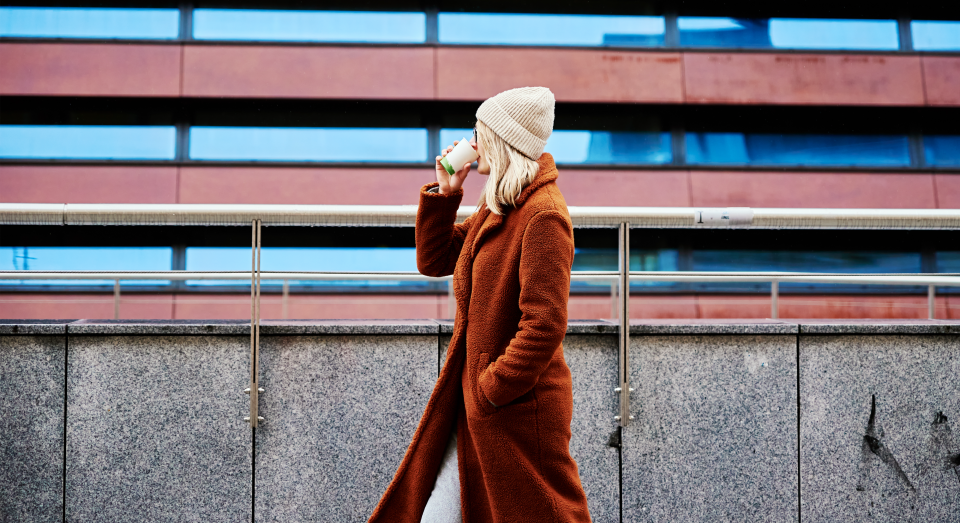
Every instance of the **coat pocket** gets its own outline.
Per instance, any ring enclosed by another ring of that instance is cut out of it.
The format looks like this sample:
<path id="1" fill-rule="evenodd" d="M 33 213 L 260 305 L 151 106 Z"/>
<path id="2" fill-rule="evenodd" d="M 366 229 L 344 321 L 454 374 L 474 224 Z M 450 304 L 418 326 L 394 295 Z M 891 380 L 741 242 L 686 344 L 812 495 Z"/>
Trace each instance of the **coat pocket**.
<path id="1" fill-rule="evenodd" d="M 499 409 L 493 405 L 484 393 L 480 385 L 480 375 L 489 367 L 490 361 L 490 355 L 487 353 L 480 353 L 476 376 L 475 395 L 480 412 L 488 415 L 496 412 Z"/>

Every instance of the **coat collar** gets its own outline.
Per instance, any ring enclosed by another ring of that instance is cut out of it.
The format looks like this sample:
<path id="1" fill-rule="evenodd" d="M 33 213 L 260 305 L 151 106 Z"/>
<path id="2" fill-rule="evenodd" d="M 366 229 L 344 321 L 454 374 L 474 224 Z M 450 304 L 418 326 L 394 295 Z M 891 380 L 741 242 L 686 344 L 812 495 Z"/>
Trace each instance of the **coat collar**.
<path id="1" fill-rule="evenodd" d="M 543 153 L 537 161 L 539 169 L 533 181 L 521 191 L 515 201 L 515 208 L 521 206 L 535 192 L 541 187 L 556 180 L 559 175 L 551 153 Z M 492 214 L 487 205 L 483 204 L 476 218 L 481 225 L 471 248 L 471 258 L 474 258 L 482 242 L 489 233 L 501 225 L 505 215 Z M 487 221 L 488 215 L 490 219 Z"/>

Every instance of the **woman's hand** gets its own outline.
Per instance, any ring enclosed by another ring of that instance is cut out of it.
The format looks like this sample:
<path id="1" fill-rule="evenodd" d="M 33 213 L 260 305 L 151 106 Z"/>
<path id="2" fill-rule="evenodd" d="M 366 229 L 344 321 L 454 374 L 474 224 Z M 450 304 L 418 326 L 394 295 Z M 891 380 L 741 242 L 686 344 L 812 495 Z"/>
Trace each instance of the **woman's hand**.
<path id="1" fill-rule="evenodd" d="M 442 194 L 449 194 L 460 189 L 465 179 L 468 175 L 471 167 L 471 163 L 464 164 L 455 174 L 449 175 L 448 173 L 440 162 L 441 158 L 444 157 L 451 152 L 458 141 L 455 141 L 453 146 L 449 146 L 442 151 L 442 156 L 436 156 L 436 175 L 439 186 L 439 192 Z"/>

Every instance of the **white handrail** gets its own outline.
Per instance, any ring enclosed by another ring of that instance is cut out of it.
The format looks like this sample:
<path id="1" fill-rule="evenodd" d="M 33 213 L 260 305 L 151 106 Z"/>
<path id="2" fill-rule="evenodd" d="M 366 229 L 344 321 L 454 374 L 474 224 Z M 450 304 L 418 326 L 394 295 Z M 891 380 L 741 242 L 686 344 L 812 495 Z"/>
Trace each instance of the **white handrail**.
<path id="1" fill-rule="evenodd" d="M 680 271 L 629 271 L 631 281 L 688 282 L 706 282 L 803 283 L 928 286 L 960 286 L 960 274 L 851 274 L 833 273 Z M 0 280 L 189 280 L 250 280 L 252 274 L 248 271 L 0 271 Z M 448 281 L 452 276 L 430 277 L 414 272 L 332 272 L 314 271 L 296 272 L 260 271 L 261 280 L 326 281 L 362 280 L 367 281 Z M 618 271 L 572 271 L 571 276 L 572 281 L 615 283 L 618 277 Z"/>
<path id="2" fill-rule="evenodd" d="M 268 205 L 224 204 L 20 204 L 2 203 L 0 207 L 0 225 L 200 225 L 249 226 L 253 219 L 261 219 L 264 226 L 415 226 L 417 205 Z M 574 227 L 618 227 L 620 223 L 628 222 L 631 228 L 718 228 L 791 229 L 960 229 L 960 209 L 804 209 L 669 207 L 568 207 Z M 474 207 L 461 207 L 456 216 L 461 222 L 474 212 Z"/>

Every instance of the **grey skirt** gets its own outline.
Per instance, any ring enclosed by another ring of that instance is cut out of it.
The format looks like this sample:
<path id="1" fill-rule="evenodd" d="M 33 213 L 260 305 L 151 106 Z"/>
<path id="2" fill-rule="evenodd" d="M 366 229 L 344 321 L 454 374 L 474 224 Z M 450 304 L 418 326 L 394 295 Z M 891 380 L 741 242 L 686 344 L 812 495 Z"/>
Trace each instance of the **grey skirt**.
<path id="1" fill-rule="evenodd" d="M 462 518 L 459 473 L 457 455 L 456 424 L 454 425 L 435 484 L 427 503 L 421 519 L 421 523 L 462 523 Z"/>

